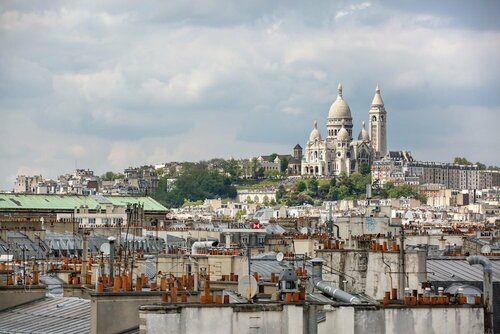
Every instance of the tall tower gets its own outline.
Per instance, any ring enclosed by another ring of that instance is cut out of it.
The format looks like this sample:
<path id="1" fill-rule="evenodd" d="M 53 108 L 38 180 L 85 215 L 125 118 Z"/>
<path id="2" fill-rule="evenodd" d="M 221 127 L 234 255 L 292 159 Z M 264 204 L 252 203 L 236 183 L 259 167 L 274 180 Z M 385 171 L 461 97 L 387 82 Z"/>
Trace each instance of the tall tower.
<path id="1" fill-rule="evenodd" d="M 293 151 L 293 155 L 296 160 L 301 161 L 302 159 L 302 147 L 298 144 L 294 147 Z"/>
<path id="2" fill-rule="evenodd" d="M 329 112 L 327 122 L 327 141 L 332 141 L 337 138 L 337 136 L 342 127 L 346 129 L 350 137 L 352 137 L 352 128 L 353 128 L 351 112 L 349 106 L 343 98 L 342 86 L 339 82 L 338 89 L 338 93 L 337 98 L 331 106 Z"/>
<path id="3" fill-rule="evenodd" d="M 374 150 L 376 158 L 384 157 L 387 153 L 387 126 L 386 128 L 387 121 L 386 117 L 387 115 L 378 85 L 377 85 L 374 98 L 373 99 L 369 113 L 369 131 L 371 143 Z"/>

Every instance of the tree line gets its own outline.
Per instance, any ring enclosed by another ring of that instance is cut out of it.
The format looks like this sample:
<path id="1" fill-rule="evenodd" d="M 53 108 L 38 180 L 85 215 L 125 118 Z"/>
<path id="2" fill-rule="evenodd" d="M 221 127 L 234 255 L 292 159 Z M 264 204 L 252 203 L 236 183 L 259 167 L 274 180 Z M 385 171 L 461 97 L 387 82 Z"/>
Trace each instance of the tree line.
<path id="1" fill-rule="evenodd" d="M 455 157 L 453 163 L 461 165 L 477 165 L 479 170 L 500 170 L 500 167 L 492 165 L 488 166 L 486 164 L 479 162 L 474 163 L 470 161 L 464 157 Z"/>
<path id="2" fill-rule="evenodd" d="M 244 171 L 245 166 L 234 160 L 213 159 L 207 162 L 191 163 L 184 163 L 179 172 L 167 172 L 160 178 L 158 187 L 153 197 L 167 207 L 179 207 L 186 203 L 195 202 L 209 198 L 235 198 L 237 194 L 236 185 L 265 177 L 259 172 L 261 168 L 256 160 L 249 160 L 248 171 Z M 319 205 L 325 200 L 332 201 L 346 199 L 362 199 L 366 198 L 367 185 L 372 184 L 372 191 L 373 197 L 388 198 L 413 197 L 425 202 L 425 198 L 413 187 L 409 185 L 395 185 L 389 182 L 382 187 L 372 183 L 369 164 L 361 164 L 359 171 L 348 176 L 344 173 L 330 179 L 321 179 L 311 178 L 298 180 L 290 186 L 280 185 L 277 190 L 277 203 L 290 206 L 300 205 L 305 203 Z M 242 180 L 244 175 L 249 175 L 250 180 Z M 274 203 L 262 203 L 274 205 Z"/>

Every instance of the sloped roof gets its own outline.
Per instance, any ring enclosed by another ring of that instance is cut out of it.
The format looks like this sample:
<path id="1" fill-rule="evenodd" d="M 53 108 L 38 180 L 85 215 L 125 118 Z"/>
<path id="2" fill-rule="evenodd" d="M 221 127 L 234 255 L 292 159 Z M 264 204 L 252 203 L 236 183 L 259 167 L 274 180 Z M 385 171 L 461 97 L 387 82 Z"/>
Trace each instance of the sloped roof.
<path id="1" fill-rule="evenodd" d="M 106 199 L 115 205 L 124 205 L 138 203 L 144 204 L 144 211 L 167 211 L 167 208 L 166 208 L 158 202 L 152 198 L 147 196 L 105 196 Z"/>
<path id="2" fill-rule="evenodd" d="M 80 195 L 49 195 L 27 194 L 14 194 L 0 193 L 0 209 L 68 209 L 70 210 L 85 205 L 89 207 L 89 209 L 94 209 L 100 204 L 93 197 Z"/>
<path id="3" fill-rule="evenodd" d="M 90 333 L 91 327 L 91 323 L 90 300 L 88 300 L 72 297 L 47 297 L 47 298 L 26 304 L 0 312 L 0 329 L 2 333 Z"/>
<path id="4" fill-rule="evenodd" d="M 452 258 L 448 258 L 444 259 L 427 259 L 427 277 L 428 281 L 455 281 L 459 282 L 466 281 L 483 281 L 483 268 L 479 265 L 471 265 L 463 258 L 456 259 Z M 493 269 L 492 281 L 496 282 L 500 281 L 500 260 L 490 258 Z"/>
<path id="5" fill-rule="evenodd" d="M 110 203 L 117 206 L 138 203 L 143 203 L 145 211 L 168 211 L 165 207 L 152 198 L 145 196 L 85 196 L 81 195 L 31 194 L 20 194 L 0 193 L 0 209 L 19 209 L 64 210 L 71 210 L 77 207 L 86 206 L 93 211 L 99 206 Z"/>

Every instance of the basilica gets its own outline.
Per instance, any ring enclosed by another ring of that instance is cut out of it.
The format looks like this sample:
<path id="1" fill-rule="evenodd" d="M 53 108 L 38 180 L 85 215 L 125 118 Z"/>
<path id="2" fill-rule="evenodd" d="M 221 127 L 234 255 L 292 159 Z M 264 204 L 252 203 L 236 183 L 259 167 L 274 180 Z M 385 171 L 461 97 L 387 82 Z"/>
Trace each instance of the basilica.
<path id="1" fill-rule="evenodd" d="M 326 138 L 323 140 L 316 122 L 315 122 L 302 154 L 301 175 L 329 176 L 338 175 L 344 172 L 348 175 L 357 171 L 362 163 L 372 164 L 371 162 L 386 155 L 387 151 L 386 118 L 386 112 L 378 85 L 369 111 L 368 131 L 365 127 L 365 122 L 362 122 L 362 127 L 356 141 L 353 137 L 353 123 L 350 109 L 342 94 L 342 85 L 338 84 L 338 96 L 329 110 L 326 127 Z"/>

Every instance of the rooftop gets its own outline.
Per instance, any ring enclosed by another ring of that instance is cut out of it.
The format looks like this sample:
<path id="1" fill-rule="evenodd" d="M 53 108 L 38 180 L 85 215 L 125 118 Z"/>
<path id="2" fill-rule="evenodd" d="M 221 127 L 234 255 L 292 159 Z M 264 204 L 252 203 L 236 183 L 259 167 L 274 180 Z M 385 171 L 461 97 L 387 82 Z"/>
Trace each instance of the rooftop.
<path id="1" fill-rule="evenodd" d="M 72 195 L 59 195 L 53 194 L 47 195 L 43 194 L 22 194 L 0 193 L 0 209 L 30 209 L 53 210 L 71 210 L 76 207 L 87 206 L 91 211 L 103 205 L 110 203 L 117 206 L 124 206 L 128 204 L 140 203 L 144 204 L 144 211 L 168 211 L 165 207 L 152 198 L 145 196 L 94 196 Z"/>
<path id="2" fill-rule="evenodd" d="M 483 268 L 479 265 L 471 265 L 463 258 L 445 258 L 441 259 L 427 259 L 427 272 L 428 281 L 455 281 L 459 282 L 466 281 L 483 281 Z M 494 283 L 500 281 L 500 259 L 489 258 L 492 264 L 493 270 L 492 279 Z"/>
<path id="3" fill-rule="evenodd" d="M 91 322 L 90 301 L 78 298 L 70 297 L 48 297 L 43 299 L 16 307 L 0 312 L 0 327 L 2 333 L 90 333 Z"/>

